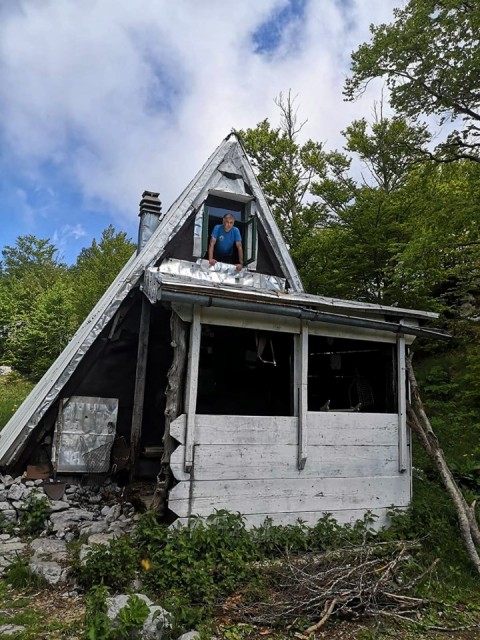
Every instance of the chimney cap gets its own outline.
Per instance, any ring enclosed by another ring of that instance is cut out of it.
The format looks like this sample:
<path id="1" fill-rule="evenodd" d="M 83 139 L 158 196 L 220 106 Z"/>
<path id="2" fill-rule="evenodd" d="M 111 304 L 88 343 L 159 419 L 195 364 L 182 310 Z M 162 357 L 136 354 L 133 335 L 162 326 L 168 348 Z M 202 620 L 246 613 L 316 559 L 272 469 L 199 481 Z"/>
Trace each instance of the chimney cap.
<path id="1" fill-rule="evenodd" d="M 142 195 L 142 198 L 148 197 L 158 199 L 159 195 L 160 195 L 159 192 L 156 192 L 145 190 Z"/>

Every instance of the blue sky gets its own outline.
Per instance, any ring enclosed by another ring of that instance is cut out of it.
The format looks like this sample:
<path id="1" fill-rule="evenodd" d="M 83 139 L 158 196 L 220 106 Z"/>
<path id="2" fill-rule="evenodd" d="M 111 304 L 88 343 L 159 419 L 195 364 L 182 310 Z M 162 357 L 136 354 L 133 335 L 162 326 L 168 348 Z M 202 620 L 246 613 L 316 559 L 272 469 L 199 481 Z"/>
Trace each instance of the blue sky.
<path id="1" fill-rule="evenodd" d="M 252 127 L 267 116 L 275 125 L 279 120 L 274 98 L 290 89 L 298 98 L 301 119 L 309 119 L 301 134 L 323 142 L 331 149 L 343 145 L 340 133 L 354 118 L 371 117 L 374 101 L 380 99 L 379 87 L 372 87 L 359 103 L 344 103 L 341 93 L 352 50 L 369 38 L 368 24 L 391 20 L 393 7 L 401 4 L 400 0 L 279 0 L 175 0 L 61 0 L 11 0 L 0 4 L 0 249 L 13 244 L 19 235 L 31 234 L 54 241 L 65 261 L 74 262 L 78 253 L 110 224 L 136 238 L 139 203 L 143 189 L 159 191 L 166 210 L 230 129 Z"/>

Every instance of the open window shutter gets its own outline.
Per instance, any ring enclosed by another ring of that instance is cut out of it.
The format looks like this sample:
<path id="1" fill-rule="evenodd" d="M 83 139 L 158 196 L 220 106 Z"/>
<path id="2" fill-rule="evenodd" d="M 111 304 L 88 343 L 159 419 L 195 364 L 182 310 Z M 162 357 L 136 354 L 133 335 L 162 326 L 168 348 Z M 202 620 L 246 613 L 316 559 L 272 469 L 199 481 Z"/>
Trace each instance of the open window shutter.
<path id="1" fill-rule="evenodd" d="M 208 238 L 209 220 L 209 208 L 205 203 L 203 206 L 203 212 L 202 235 L 202 258 L 208 250 L 209 236 Z"/>
<path id="2" fill-rule="evenodd" d="M 244 245 L 244 263 L 249 264 L 256 260 L 257 244 L 257 220 L 255 216 L 253 216 L 246 222 L 245 227 L 244 236 L 245 234 Z"/>

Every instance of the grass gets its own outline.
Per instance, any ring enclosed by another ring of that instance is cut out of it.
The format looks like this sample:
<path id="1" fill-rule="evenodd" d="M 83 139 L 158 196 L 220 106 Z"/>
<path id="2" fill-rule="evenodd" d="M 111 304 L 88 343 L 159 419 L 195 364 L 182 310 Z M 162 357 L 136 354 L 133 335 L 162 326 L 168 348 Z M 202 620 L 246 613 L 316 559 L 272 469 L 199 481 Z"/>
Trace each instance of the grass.
<path id="1" fill-rule="evenodd" d="M 2 429 L 17 409 L 34 386 L 34 384 L 16 373 L 12 373 L 5 376 L 0 376 L 0 430 Z"/>

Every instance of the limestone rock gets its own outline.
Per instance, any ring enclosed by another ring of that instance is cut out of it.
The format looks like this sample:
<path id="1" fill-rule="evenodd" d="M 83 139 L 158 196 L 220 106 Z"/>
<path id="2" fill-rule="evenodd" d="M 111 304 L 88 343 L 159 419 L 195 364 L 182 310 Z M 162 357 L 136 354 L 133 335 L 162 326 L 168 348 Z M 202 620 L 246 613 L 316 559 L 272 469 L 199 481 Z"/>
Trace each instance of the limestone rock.
<path id="1" fill-rule="evenodd" d="M 164 630 L 170 626 L 167 620 L 168 612 L 161 607 L 154 605 L 148 597 L 137 592 L 138 597 L 145 601 L 149 608 L 150 612 L 142 628 L 130 637 L 140 640 L 161 640 L 164 636 Z M 111 621 L 115 621 L 121 609 L 128 605 L 128 600 L 130 596 L 122 594 L 118 596 L 106 599 L 108 608 L 107 614 Z"/>
<path id="2" fill-rule="evenodd" d="M 25 627 L 23 626 L 11 624 L 0 625 L 0 637 L 14 635 L 18 634 L 24 631 Z"/>

